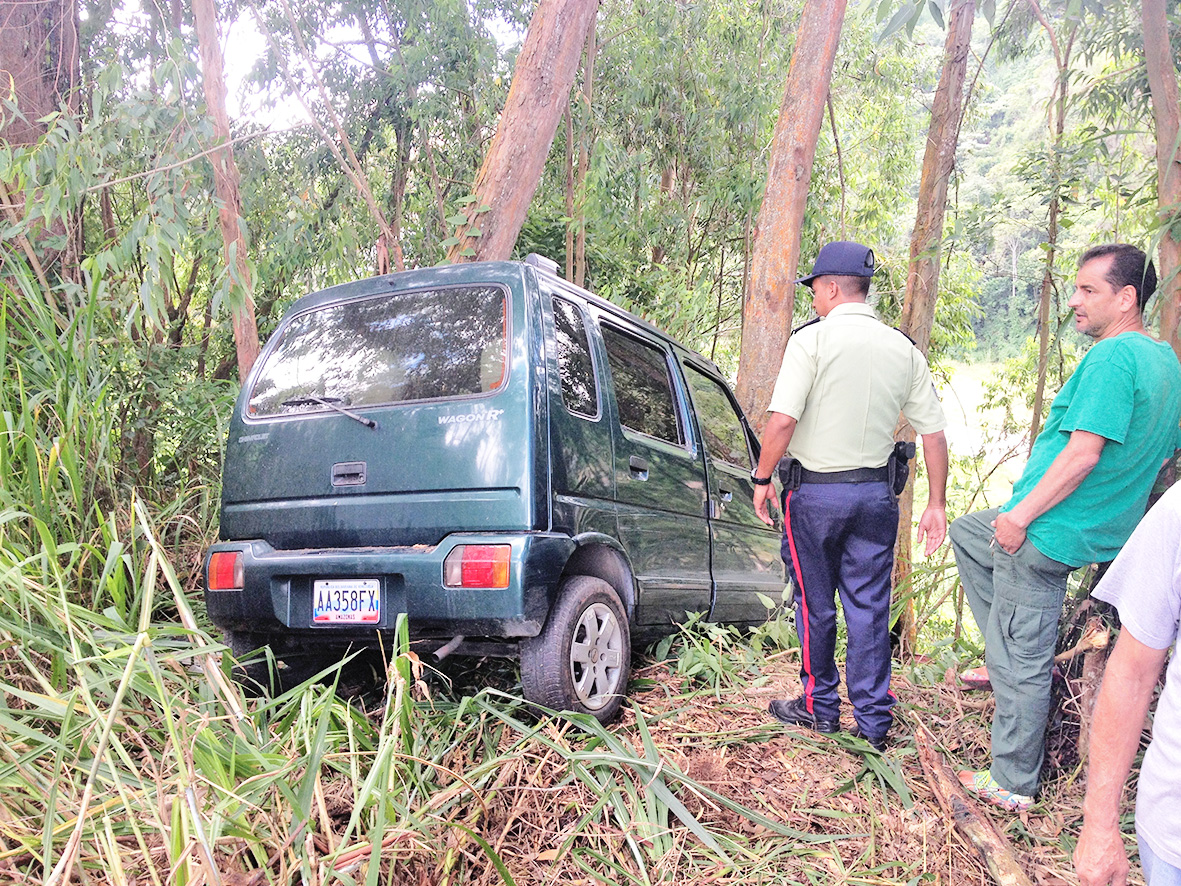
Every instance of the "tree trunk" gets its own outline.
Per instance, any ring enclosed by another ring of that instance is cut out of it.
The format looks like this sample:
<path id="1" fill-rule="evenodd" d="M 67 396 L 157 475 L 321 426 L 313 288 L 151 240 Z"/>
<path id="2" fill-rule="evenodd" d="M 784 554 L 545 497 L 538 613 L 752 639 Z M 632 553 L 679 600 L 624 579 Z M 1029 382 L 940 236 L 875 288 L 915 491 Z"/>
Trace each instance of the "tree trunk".
<path id="1" fill-rule="evenodd" d="M 765 422 L 765 411 L 791 329 L 794 298 L 792 279 L 796 276 L 805 208 L 818 137 L 823 120 L 835 56 L 846 8 L 845 0 L 807 0 L 803 9 L 769 159 L 767 183 L 754 234 L 749 287 L 744 296 L 741 348 L 736 391 L 741 407 L 760 430 Z"/>
<path id="2" fill-rule="evenodd" d="M 584 286 L 586 281 L 586 184 L 589 172 L 589 156 L 594 134 L 592 128 L 593 120 L 592 105 L 595 61 L 597 53 L 597 45 L 595 23 L 593 18 L 588 33 L 583 70 L 583 122 L 580 128 L 576 187 L 577 199 L 577 231 L 575 249 L 574 281 L 577 286 Z"/>
<path id="3" fill-rule="evenodd" d="M 225 101 L 226 91 L 220 42 L 214 0 L 193 0 L 193 9 L 200 50 L 207 111 L 213 123 L 215 138 L 223 145 L 211 155 L 215 177 L 215 188 L 219 202 L 219 220 L 232 287 L 231 310 L 240 380 L 244 380 L 259 353 L 259 342 L 252 295 L 252 282 L 247 262 L 247 246 L 238 221 L 241 213 L 240 176 L 233 156 L 228 115 Z"/>
<path id="4" fill-rule="evenodd" d="M 0 143 L 19 148 L 35 144 L 47 131 L 46 117 L 63 109 L 77 117 L 80 107 L 80 53 L 78 35 L 78 15 L 75 0 L 0 0 L 0 100 L 14 102 L 20 114 L 0 113 Z M 79 265 L 81 254 L 81 211 L 46 229 L 42 224 L 14 236 L 42 285 L 48 289 L 52 277 L 80 282 Z M 25 216 L 21 208 L 25 198 L 12 182 L 0 182 L 0 199 L 6 204 L 5 216 L 10 225 L 20 226 Z M 66 234 L 66 248 L 48 248 L 43 241 L 48 237 L 59 238 Z"/>
<path id="5" fill-rule="evenodd" d="M 1053 292 L 1053 273 L 1061 209 L 1060 154 L 1059 148 L 1063 141 L 1069 92 L 1069 65 L 1074 38 L 1078 31 L 1077 21 L 1067 36 L 1066 43 L 1062 45 L 1037 0 L 1028 0 L 1031 9 L 1048 36 L 1055 59 L 1057 73 L 1052 101 L 1055 114 L 1052 126 L 1051 177 L 1053 191 L 1049 204 L 1046 255 L 1039 306 L 1039 357 L 1037 378 L 1029 438 L 1030 452 L 1039 433 L 1048 367 L 1050 340 L 1050 304 Z"/>
<path id="6" fill-rule="evenodd" d="M 1181 356 L 1181 340 L 1178 336 L 1179 317 L 1181 313 L 1181 243 L 1173 236 L 1170 225 L 1181 202 L 1181 163 L 1179 137 L 1181 130 L 1181 110 L 1177 77 L 1169 42 L 1165 0 L 1144 0 L 1142 8 L 1145 55 L 1154 113 L 1158 178 L 1158 203 L 1163 228 L 1159 246 L 1159 295 L 1161 314 L 1160 336 Z"/>
<path id="7" fill-rule="evenodd" d="M 1037 324 L 1038 332 L 1038 365 L 1028 446 L 1030 452 L 1039 433 L 1045 395 L 1050 344 L 1050 319 L 1054 285 L 1053 271 L 1056 254 L 1060 202 L 1057 192 L 1050 200 L 1043 274 L 1040 292 Z"/>
<path id="8" fill-rule="evenodd" d="M 473 192 L 477 199 L 466 208 L 466 222 L 460 225 L 448 254 L 448 261 L 507 259 L 511 254 L 533 196 L 539 184 L 544 164 L 573 86 L 586 37 L 598 8 L 598 0 L 540 0 L 530 24 L 496 133 L 475 182 Z"/>
<path id="9" fill-rule="evenodd" d="M 575 159 L 573 111 L 572 103 L 567 105 L 564 116 L 565 124 L 566 146 L 565 181 L 567 218 L 565 236 L 565 279 L 574 280 L 575 224 L 575 173 L 574 169 Z"/>
<path id="10" fill-rule="evenodd" d="M 924 354 L 928 353 L 937 300 L 941 250 L 949 180 L 954 164 L 963 108 L 963 93 L 975 7 L 975 0 L 961 0 L 952 11 L 946 36 L 942 71 L 934 98 L 920 182 L 916 220 L 911 236 L 908 274 L 900 327 Z M 909 483 L 900 499 L 900 520 L 895 552 L 893 587 L 905 586 L 911 574 L 914 485 Z M 904 654 L 912 651 L 915 641 L 915 618 L 912 598 L 908 597 L 900 619 L 898 632 Z M 906 427 L 907 439 L 914 439 L 913 429 Z"/>
<path id="11" fill-rule="evenodd" d="M 32 145 L 46 132 L 46 126 L 41 119 L 59 110 L 63 102 L 76 114 L 79 108 L 79 55 L 77 10 L 74 0 L 0 0 L 0 94 L 1 98 L 15 101 L 21 116 L 5 114 L 0 129 L 0 140 L 14 146 Z"/>
<path id="12" fill-rule="evenodd" d="M 963 93 L 975 7 L 975 0 L 961 0 L 952 11 L 946 37 L 942 71 L 934 99 L 919 189 L 917 215 L 910 242 L 910 261 L 900 325 L 924 354 L 928 353 L 937 299 L 941 249 L 949 179 L 953 169 L 963 108 Z"/>

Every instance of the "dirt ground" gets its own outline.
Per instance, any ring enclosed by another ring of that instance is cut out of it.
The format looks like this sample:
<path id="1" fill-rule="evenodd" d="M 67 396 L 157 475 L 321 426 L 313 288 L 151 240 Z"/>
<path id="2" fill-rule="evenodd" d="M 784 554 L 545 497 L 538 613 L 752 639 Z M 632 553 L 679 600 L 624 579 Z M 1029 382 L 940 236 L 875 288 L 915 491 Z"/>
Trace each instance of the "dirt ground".
<path id="1" fill-rule="evenodd" d="M 843 732 L 831 737 L 778 724 L 766 711 L 770 699 L 799 695 L 798 658 L 791 651 L 774 656 L 759 678 L 719 691 L 687 684 L 670 663 L 638 660 L 630 695 L 642 713 L 661 759 L 697 784 L 796 831 L 795 837 L 780 835 L 684 785 L 676 795 L 714 834 L 739 836 L 757 861 L 703 876 L 696 837 L 669 818 L 678 844 L 657 862 L 659 877 L 649 875 L 651 882 L 739 884 L 944 884 L 952 886 L 993 883 L 983 860 L 941 809 L 918 761 L 913 735 L 923 728 L 950 770 L 987 766 L 991 693 L 959 689 L 953 671 L 945 674 L 932 665 L 897 668 L 893 686 L 899 701 L 887 751 L 880 757 Z M 502 855 L 516 882 L 593 884 L 604 881 L 572 863 L 567 850 L 555 850 L 577 826 L 572 821 L 597 802 L 596 792 L 570 778 L 565 761 L 542 757 L 517 770 L 514 763 L 498 778 L 496 802 L 483 821 L 483 835 Z M 1009 843 L 1020 866 L 1034 884 L 1078 884 L 1069 857 L 1080 826 L 1083 779 L 1076 745 L 1078 726 L 1066 681 L 1058 681 L 1059 713 L 1052 722 L 1041 796 L 1030 812 L 1014 814 L 979 806 Z M 599 829 L 587 835 L 602 857 L 628 861 L 622 838 Z M 639 746 L 635 711 L 627 707 L 612 731 Z M 576 746 L 580 739 L 556 726 L 553 735 Z M 492 870 L 467 882 L 500 882 Z M 846 704 L 841 726 L 852 728 L 851 708 Z M 647 882 L 632 872 L 618 882 Z M 1142 882 L 1135 867 L 1132 882 Z"/>
<path id="2" fill-rule="evenodd" d="M 834 739 L 778 724 L 765 712 L 770 699 L 800 694 L 797 662 L 785 657 L 777 661 L 766 685 L 736 690 L 717 698 L 703 693 L 662 723 L 670 733 L 690 726 L 695 733 L 742 733 L 748 739 L 719 747 L 687 741 L 666 744 L 674 763 L 691 777 L 743 803 L 808 833 L 867 834 L 827 845 L 824 851 L 835 882 L 856 874 L 861 882 L 906 883 L 922 875 L 924 882 L 961 885 L 992 882 L 978 853 L 962 838 L 939 807 L 914 751 L 913 730 L 926 727 L 952 769 L 986 766 L 992 700 L 989 692 L 959 690 L 953 678 L 924 685 L 904 668 L 892 683 L 899 702 L 885 760 L 899 764 L 914 803 L 908 808 L 896 793 L 884 790 L 870 777 L 871 789 L 845 789 L 865 768 L 865 755 L 842 747 L 849 739 Z M 987 816 L 1010 841 L 1019 862 L 1035 884 L 1077 883 L 1067 854 L 1081 821 L 1082 782 L 1070 715 L 1057 719 L 1049 740 L 1050 758 L 1041 799 L 1030 812 L 1018 815 L 985 807 Z M 636 696 L 646 713 L 659 716 L 669 694 L 661 684 L 673 678 L 664 665 L 651 666 L 641 673 L 656 680 L 656 687 Z M 846 730 L 854 725 L 847 703 L 841 724 Z"/>

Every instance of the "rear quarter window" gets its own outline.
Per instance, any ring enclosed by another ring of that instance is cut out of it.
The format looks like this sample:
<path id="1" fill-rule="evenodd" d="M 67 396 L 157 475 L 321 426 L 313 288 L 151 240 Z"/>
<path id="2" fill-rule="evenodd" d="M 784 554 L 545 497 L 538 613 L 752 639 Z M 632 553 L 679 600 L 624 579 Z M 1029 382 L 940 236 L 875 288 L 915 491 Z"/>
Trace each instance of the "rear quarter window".
<path id="1" fill-rule="evenodd" d="M 575 304 L 565 299 L 555 297 L 552 301 L 560 378 L 563 402 L 570 412 L 588 418 L 596 418 L 599 413 L 599 400 L 597 383 L 583 314 Z"/>
<path id="2" fill-rule="evenodd" d="M 331 410 L 330 404 L 348 407 L 380 406 L 404 402 L 478 395 L 496 390 L 506 382 L 508 328 L 505 290 L 497 286 L 466 286 L 389 294 L 329 305 L 300 313 L 283 326 L 278 346 L 268 355 L 249 395 L 247 416 L 260 418 Z"/>

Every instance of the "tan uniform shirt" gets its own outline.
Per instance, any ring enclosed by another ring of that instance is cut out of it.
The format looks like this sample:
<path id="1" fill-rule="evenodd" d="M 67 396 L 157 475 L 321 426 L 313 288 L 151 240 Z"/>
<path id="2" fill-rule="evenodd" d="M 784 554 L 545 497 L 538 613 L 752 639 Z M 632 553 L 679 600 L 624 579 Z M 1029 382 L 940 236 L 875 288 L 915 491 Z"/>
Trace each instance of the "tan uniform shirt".
<path id="1" fill-rule="evenodd" d="M 944 430 L 947 423 L 925 358 L 905 335 L 879 321 L 871 307 L 860 302 L 835 305 L 826 318 L 801 328 L 791 335 L 768 409 L 798 419 L 787 453 L 800 461 L 807 470 L 827 472 L 885 466 L 893 449 L 895 428 L 900 411 L 920 435 Z"/>

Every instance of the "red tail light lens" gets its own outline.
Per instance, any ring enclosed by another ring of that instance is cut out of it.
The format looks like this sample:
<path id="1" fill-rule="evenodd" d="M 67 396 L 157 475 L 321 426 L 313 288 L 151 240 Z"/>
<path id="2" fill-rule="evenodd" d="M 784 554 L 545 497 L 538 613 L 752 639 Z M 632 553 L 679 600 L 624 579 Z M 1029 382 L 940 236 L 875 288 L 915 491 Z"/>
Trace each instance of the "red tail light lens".
<path id="1" fill-rule="evenodd" d="M 449 553 L 444 562 L 444 585 L 448 587 L 481 588 L 507 588 L 509 584 L 511 545 L 459 545 Z"/>
<path id="2" fill-rule="evenodd" d="M 211 555 L 208 568 L 208 586 L 210 590 L 231 590 L 244 588 L 244 568 L 241 552 L 218 552 Z"/>

